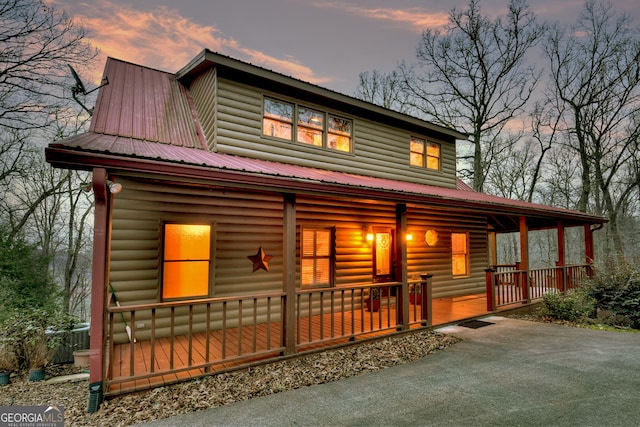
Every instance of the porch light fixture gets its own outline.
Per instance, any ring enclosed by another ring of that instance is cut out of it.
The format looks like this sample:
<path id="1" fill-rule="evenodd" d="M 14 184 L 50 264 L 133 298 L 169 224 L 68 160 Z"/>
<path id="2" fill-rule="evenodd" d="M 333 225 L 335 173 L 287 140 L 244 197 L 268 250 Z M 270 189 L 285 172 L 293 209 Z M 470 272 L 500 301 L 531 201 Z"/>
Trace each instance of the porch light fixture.
<path id="1" fill-rule="evenodd" d="M 110 193 L 115 194 L 119 193 L 122 189 L 122 184 L 114 182 L 109 180 L 108 182 L 107 180 L 107 186 L 109 190 Z"/>
<path id="2" fill-rule="evenodd" d="M 371 226 L 366 227 L 365 225 L 363 228 L 362 234 L 363 232 L 363 239 L 367 242 L 371 242 L 374 240 L 374 236 L 373 231 Z"/>
<path id="3" fill-rule="evenodd" d="M 405 238 L 407 242 L 414 240 L 413 239 L 413 234 L 411 233 L 406 233 Z"/>
<path id="4" fill-rule="evenodd" d="M 425 242 L 427 245 L 432 247 L 436 245 L 438 240 L 438 236 L 436 231 L 432 229 L 430 229 L 425 232 L 424 239 L 425 237 Z"/>

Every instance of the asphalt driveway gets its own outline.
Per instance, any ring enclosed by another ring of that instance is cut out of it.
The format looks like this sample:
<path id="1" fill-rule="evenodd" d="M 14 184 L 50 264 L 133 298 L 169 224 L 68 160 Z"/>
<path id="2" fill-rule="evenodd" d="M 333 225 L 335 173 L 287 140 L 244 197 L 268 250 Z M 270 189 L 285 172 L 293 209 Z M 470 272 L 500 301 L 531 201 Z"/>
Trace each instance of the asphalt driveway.
<path id="1" fill-rule="evenodd" d="M 308 387 L 199 412 L 192 413 L 146 424 L 152 426 L 432 426 L 640 426 L 640 334 L 589 330 L 564 326 L 531 322 L 495 316 L 481 319 L 492 324 L 476 329 L 459 326 L 443 328 L 443 332 L 460 337 L 463 341 L 445 350 L 411 363 L 330 383 Z"/>

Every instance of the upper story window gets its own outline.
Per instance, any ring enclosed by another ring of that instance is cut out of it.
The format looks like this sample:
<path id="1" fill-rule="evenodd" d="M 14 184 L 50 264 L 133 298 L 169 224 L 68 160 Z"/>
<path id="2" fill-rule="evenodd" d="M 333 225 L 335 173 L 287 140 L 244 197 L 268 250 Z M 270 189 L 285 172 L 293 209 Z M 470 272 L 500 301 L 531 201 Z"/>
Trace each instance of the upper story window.
<path id="1" fill-rule="evenodd" d="M 263 134 L 274 137 L 288 140 L 292 140 L 292 136 L 294 108 L 293 104 L 288 103 L 266 98 L 264 100 L 263 127 Z"/>
<path id="2" fill-rule="evenodd" d="M 302 231 L 301 248 L 301 280 L 302 286 L 331 286 L 333 276 L 331 271 L 333 250 L 332 239 L 333 234 L 332 229 L 319 229 L 305 228 Z"/>
<path id="3" fill-rule="evenodd" d="M 295 142 L 348 153 L 352 151 L 352 120 L 340 117 L 315 109 L 265 97 L 264 101 L 263 124 L 263 135 L 274 137 L 290 141 L 294 140 L 295 134 Z"/>
<path id="4" fill-rule="evenodd" d="M 411 137 L 410 146 L 410 163 L 412 166 L 416 166 L 434 170 L 440 170 L 441 158 L 441 153 L 440 144 L 434 143 L 421 138 Z"/>
<path id="5" fill-rule="evenodd" d="M 164 223 L 163 244 L 162 299 L 192 298 L 205 297 L 209 296 L 209 289 L 211 257 L 211 225 L 183 224 Z"/>

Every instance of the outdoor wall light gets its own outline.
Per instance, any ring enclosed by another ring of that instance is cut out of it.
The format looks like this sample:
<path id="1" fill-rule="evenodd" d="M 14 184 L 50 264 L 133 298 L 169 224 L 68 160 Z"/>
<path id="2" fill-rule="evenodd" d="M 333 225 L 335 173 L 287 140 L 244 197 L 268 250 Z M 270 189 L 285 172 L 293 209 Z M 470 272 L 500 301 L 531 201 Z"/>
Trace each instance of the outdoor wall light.
<path id="1" fill-rule="evenodd" d="M 119 193 L 122 189 L 122 184 L 118 183 L 108 180 L 107 182 L 107 186 L 110 192 L 110 193 L 115 194 Z"/>
<path id="2" fill-rule="evenodd" d="M 406 233 L 405 238 L 407 242 L 414 240 L 413 239 L 413 234 L 411 233 Z"/>
<path id="3" fill-rule="evenodd" d="M 374 240 L 374 236 L 373 231 L 371 226 L 366 227 L 365 225 L 363 228 L 363 239 L 368 242 L 372 242 Z"/>
<path id="4" fill-rule="evenodd" d="M 434 246 L 436 245 L 438 240 L 438 236 L 436 231 L 432 229 L 430 229 L 425 232 L 425 243 L 429 246 Z"/>

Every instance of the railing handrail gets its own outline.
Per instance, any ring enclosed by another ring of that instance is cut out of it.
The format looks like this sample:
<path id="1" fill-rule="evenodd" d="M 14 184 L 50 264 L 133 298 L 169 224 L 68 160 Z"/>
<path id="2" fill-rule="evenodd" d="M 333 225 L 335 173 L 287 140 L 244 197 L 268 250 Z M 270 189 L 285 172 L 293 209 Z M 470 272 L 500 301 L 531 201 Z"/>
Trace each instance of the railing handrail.
<path id="1" fill-rule="evenodd" d="M 286 292 L 274 292 L 272 293 L 266 293 L 250 295 L 238 296 L 218 297 L 202 299 L 186 300 L 139 304 L 112 306 L 107 307 L 107 311 L 116 313 L 152 309 L 159 309 L 175 307 L 180 307 L 194 305 L 201 305 L 210 303 L 229 302 L 244 300 L 268 298 L 280 298 L 286 296 Z"/>

